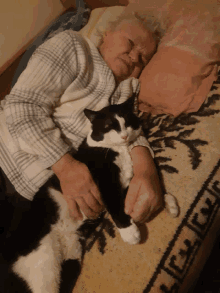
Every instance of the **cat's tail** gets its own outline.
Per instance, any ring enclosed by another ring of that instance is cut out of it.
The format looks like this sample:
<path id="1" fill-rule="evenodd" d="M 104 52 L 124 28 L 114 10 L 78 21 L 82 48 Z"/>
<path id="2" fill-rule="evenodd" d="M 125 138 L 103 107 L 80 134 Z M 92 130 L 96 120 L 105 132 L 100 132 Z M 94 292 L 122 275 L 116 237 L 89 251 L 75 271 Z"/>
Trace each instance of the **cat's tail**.
<path id="1" fill-rule="evenodd" d="M 165 203 L 165 207 L 168 212 L 169 212 L 170 216 L 174 218 L 178 216 L 180 211 L 176 198 L 171 194 L 170 193 L 166 193 L 164 196 Z"/>

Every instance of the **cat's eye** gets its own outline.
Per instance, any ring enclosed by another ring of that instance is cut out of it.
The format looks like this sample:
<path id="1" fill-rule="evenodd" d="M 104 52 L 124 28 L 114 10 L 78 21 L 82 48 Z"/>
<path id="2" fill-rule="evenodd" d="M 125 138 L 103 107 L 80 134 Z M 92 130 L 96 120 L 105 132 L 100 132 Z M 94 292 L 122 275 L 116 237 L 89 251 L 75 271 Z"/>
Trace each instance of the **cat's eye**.
<path id="1" fill-rule="evenodd" d="M 105 129 L 110 127 L 112 124 L 112 123 L 111 119 L 107 118 L 109 119 L 106 119 L 104 126 Z"/>
<path id="2" fill-rule="evenodd" d="M 107 123 L 106 125 L 105 123 L 105 128 L 109 128 L 111 125 L 111 123 Z"/>

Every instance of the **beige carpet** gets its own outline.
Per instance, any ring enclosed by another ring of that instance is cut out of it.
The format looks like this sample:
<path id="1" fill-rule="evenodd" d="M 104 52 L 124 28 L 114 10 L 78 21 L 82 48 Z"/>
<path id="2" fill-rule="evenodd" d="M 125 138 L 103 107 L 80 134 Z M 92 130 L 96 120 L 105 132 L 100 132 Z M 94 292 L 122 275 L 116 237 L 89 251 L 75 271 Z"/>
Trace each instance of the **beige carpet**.
<path id="1" fill-rule="evenodd" d="M 106 217 L 100 230 L 95 233 L 93 241 L 87 248 L 81 275 L 75 286 L 74 293 L 137 293 L 142 292 L 146 293 L 163 292 L 193 292 L 193 286 L 208 257 L 220 226 L 220 214 L 219 209 L 220 197 L 220 78 L 213 86 L 208 99 L 198 113 L 182 115 L 175 119 L 164 116 L 145 117 L 145 132 L 155 152 L 156 162 L 159 167 L 166 191 L 176 196 L 180 207 L 180 216 L 175 219 L 171 218 L 165 210 L 150 222 L 141 227 L 143 243 L 134 246 L 124 243 L 121 239 L 116 229 L 112 226 L 112 222 Z"/>

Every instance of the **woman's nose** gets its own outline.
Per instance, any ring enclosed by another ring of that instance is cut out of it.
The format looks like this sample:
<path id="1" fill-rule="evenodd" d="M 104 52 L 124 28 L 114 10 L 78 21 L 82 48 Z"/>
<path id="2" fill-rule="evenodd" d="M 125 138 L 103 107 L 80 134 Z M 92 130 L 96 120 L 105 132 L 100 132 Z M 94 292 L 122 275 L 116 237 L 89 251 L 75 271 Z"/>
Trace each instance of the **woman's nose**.
<path id="1" fill-rule="evenodd" d="M 132 49 L 129 54 L 130 57 L 133 63 L 138 63 L 140 60 L 140 55 L 138 51 L 134 49 Z"/>

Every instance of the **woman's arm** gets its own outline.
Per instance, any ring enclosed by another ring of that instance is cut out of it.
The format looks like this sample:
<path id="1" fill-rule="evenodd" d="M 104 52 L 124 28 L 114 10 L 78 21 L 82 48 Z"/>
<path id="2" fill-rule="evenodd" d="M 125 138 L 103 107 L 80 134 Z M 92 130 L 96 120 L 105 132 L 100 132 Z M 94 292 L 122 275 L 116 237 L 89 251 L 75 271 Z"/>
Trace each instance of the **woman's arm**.
<path id="1" fill-rule="evenodd" d="M 135 146 L 131 151 L 131 155 L 133 163 L 134 172 L 134 176 L 131 181 L 129 187 L 125 202 L 125 212 L 131 216 L 135 221 L 140 222 L 146 222 L 154 212 L 158 210 L 162 205 L 162 193 L 161 184 L 158 175 L 157 170 L 152 157 L 151 153 L 147 147 L 139 146 Z"/>
<path id="2" fill-rule="evenodd" d="M 11 92 L 6 98 L 5 111 L 8 128 L 13 138 L 19 145 L 22 150 L 30 153 L 36 155 L 44 168 L 52 167 L 52 169 L 59 179 L 63 193 L 73 217 L 77 219 L 82 217 L 79 207 L 87 217 L 94 217 L 101 210 L 100 197 L 98 189 L 93 181 L 88 168 L 83 164 L 75 160 L 68 154 L 69 146 L 63 140 L 61 131 L 54 122 L 52 118 L 54 109 L 59 102 L 60 97 L 77 76 L 77 57 L 75 45 L 76 40 L 72 37 L 72 33 L 64 32 L 53 37 L 38 48 L 32 57 L 27 67 L 18 80 Z"/>
<path id="3" fill-rule="evenodd" d="M 103 205 L 100 193 L 96 185 L 93 180 L 89 170 L 86 165 L 74 159 L 71 155 L 67 153 L 57 162 L 52 166 L 52 169 L 60 181 L 61 188 L 63 192 L 63 195 L 68 204 L 69 209 L 71 217 L 75 220 L 79 219 L 83 219 L 81 211 L 89 218 L 94 218 L 98 216 L 103 209 Z"/>
<path id="4" fill-rule="evenodd" d="M 13 138 L 23 150 L 23 142 L 30 147 L 32 153 L 36 155 L 46 169 L 51 166 L 63 155 L 68 151 L 69 147 L 62 138 L 60 129 L 54 123 L 52 117 L 54 109 L 65 89 L 69 86 L 76 76 L 76 55 L 74 49 L 74 42 L 67 34 L 61 33 L 52 38 L 39 47 L 35 52 L 29 62 L 26 68 L 19 78 L 9 95 L 5 99 L 6 103 L 4 109 L 6 117 L 6 122 L 9 130 Z"/>

